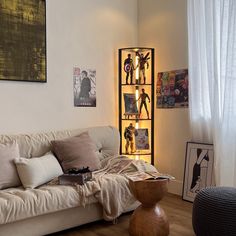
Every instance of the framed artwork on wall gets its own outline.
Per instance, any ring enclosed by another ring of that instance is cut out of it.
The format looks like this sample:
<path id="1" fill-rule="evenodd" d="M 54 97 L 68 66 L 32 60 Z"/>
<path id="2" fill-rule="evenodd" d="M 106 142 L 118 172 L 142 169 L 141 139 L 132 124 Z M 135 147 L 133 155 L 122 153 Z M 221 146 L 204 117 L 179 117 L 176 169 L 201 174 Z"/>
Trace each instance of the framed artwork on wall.
<path id="1" fill-rule="evenodd" d="M 46 82 L 46 0 L 0 0 L 0 74 L 0 80 L 17 81 L 42 82 Z"/>
<path id="2" fill-rule="evenodd" d="M 156 86 L 156 108 L 184 108 L 188 107 L 188 69 L 183 69 L 179 70 L 176 70 L 164 72 L 159 72 L 158 74 Z"/>
<path id="3" fill-rule="evenodd" d="M 196 195 L 201 189 L 214 185 L 213 169 L 214 165 L 214 160 L 213 145 L 211 144 L 196 143 L 192 142 L 187 142 L 186 149 L 185 171 L 184 176 L 183 199 L 188 201 L 193 202 Z"/>

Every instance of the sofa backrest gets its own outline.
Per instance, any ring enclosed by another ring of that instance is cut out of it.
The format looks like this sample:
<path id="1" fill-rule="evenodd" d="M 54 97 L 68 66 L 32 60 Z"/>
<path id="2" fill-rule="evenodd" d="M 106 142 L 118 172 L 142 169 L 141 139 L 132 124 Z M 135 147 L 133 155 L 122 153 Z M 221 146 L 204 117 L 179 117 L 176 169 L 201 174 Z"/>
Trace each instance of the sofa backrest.
<path id="1" fill-rule="evenodd" d="M 64 139 L 73 136 L 75 136 L 83 132 L 87 131 L 92 139 L 96 145 L 96 152 L 99 158 L 103 159 L 111 155 L 115 155 L 119 153 L 119 147 L 120 143 L 119 132 L 115 127 L 109 126 L 102 126 L 100 127 L 94 127 L 81 129 L 71 130 L 58 131 L 43 133 L 28 134 L 10 135 L 0 135 L 0 143 L 4 143 L 9 142 L 15 140 L 18 144 L 20 149 L 20 153 L 21 157 L 31 158 L 32 157 L 39 157 L 51 150 L 51 141 L 54 140 Z"/>

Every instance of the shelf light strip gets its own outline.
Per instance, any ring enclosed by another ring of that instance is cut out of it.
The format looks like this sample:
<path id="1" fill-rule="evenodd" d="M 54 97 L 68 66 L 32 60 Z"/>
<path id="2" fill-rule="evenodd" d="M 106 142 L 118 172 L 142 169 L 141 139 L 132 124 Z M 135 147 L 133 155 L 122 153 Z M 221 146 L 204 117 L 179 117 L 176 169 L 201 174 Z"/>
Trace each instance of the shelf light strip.
<path id="1" fill-rule="evenodd" d="M 138 62 L 139 64 L 138 60 L 139 60 L 137 55 L 136 54 L 135 61 L 136 67 L 135 65 L 136 71 L 136 84 L 138 84 L 139 80 L 139 71 Z M 137 101 L 139 97 L 139 90 L 137 85 L 136 87 L 135 93 L 136 99 L 137 107 L 139 107 L 139 102 Z M 137 129 L 139 128 L 139 124 L 137 120 L 136 121 L 135 128 Z"/>
<path id="2" fill-rule="evenodd" d="M 139 76 L 139 66 L 138 68 L 139 60 L 137 54 L 135 58 L 135 62 L 136 74 L 135 72 L 136 78 L 136 84 L 138 84 Z"/>
<path id="3" fill-rule="evenodd" d="M 138 84 L 139 80 L 139 73 L 138 60 L 138 56 L 135 57 L 135 61 L 136 67 L 135 66 L 136 70 L 136 75 L 135 73 L 136 77 L 136 85 Z M 135 93 L 136 99 L 137 107 L 139 107 L 139 102 L 137 101 L 139 97 L 139 90 L 137 85 L 136 87 Z M 139 124 L 138 120 L 136 120 L 135 127 L 137 129 L 139 128 Z M 138 160 L 140 159 L 139 155 L 135 155 L 135 159 Z"/>

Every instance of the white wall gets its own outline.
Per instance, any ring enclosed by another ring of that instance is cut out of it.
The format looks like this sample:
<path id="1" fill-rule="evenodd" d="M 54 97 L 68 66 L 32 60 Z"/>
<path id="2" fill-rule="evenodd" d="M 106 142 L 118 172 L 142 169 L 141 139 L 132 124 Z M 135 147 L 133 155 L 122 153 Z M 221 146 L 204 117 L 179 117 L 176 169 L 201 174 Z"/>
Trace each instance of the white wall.
<path id="1" fill-rule="evenodd" d="M 47 0 L 47 54 L 48 82 L 45 84 L 36 83 L 18 82 L 0 81 L 0 105 L 1 109 L 0 120 L 0 133 L 20 133 L 83 127 L 96 125 L 117 125 L 117 116 L 118 118 L 117 106 L 118 102 L 117 97 L 118 86 L 117 65 L 117 48 L 132 46 L 137 43 L 137 0 L 130 0 Z M 97 108 L 81 108 L 73 106 L 73 66 L 78 66 L 88 68 L 95 68 L 97 71 Z"/>
<path id="2" fill-rule="evenodd" d="M 186 10 L 187 0 L 51 0 L 47 0 L 47 57 L 48 79 L 47 84 L 19 82 L 0 81 L 0 133 L 21 133 L 83 127 L 95 125 L 118 125 L 117 99 L 118 93 L 117 48 L 136 46 L 139 40 L 140 46 L 154 47 L 156 51 L 156 72 L 183 68 L 187 68 L 187 25 Z M 170 187 L 170 191 L 181 194 L 184 165 L 185 145 L 190 135 L 187 109 L 175 109 L 171 110 L 155 110 L 155 162 L 160 171 L 170 173 L 176 177 L 176 181 Z M 75 65 L 80 67 L 95 68 L 97 72 L 97 108 L 81 108 L 73 106 L 73 89 L 72 72 Z"/>
<path id="3" fill-rule="evenodd" d="M 138 3 L 138 34 L 139 46 L 155 47 L 155 59 L 156 63 L 155 70 L 156 73 L 155 80 L 157 76 L 157 72 L 179 69 L 183 69 L 188 67 L 187 34 L 187 0 L 139 0 Z M 181 195 L 185 160 L 185 149 L 186 143 L 190 138 L 190 129 L 189 124 L 188 109 L 155 109 L 155 164 L 160 172 L 168 173 L 175 176 L 176 180 L 172 182 L 169 187 L 169 191 Z"/>

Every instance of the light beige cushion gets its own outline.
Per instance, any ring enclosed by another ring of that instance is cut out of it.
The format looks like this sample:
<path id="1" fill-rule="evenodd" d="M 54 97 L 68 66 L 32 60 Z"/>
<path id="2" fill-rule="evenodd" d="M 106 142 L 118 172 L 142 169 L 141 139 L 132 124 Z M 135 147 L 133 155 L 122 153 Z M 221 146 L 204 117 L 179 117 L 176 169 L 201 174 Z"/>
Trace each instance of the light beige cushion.
<path id="1" fill-rule="evenodd" d="M 81 196 L 76 188 L 72 186 L 66 185 L 43 185 L 35 189 L 28 189 L 26 190 L 22 187 L 3 189 L 5 190 L 0 191 L 0 236 L 14 236 L 23 235 L 20 231 L 10 235 L 6 234 L 2 234 L 1 225 L 4 224 L 17 221 L 22 220 L 36 216 L 45 215 L 51 213 L 69 209 L 75 207 L 82 206 Z M 86 204 L 97 202 L 94 196 L 90 195 L 87 199 Z M 42 235 L 33 230 L 35 226 L 31 225 L 32 233 L 27 235 L 33 236 L 38 235 Z M 59 223 L 55 217 L 52 224 L 57 224 Z M 88 216 L 81 215 L 81 218 L 85 217 L 85 220 Z M 24 227 L 24 223 L 25 222 L 21 221 L 22 227 Z M 41 227 L 45 227 L 42 224 Z M 14 224 L 11 226 L 14 227 Z"/>
<path id="2" fill-rule="evenodd" d="M 54 178 L 59 176 L 63 174 L 61 167 L 56 158 L 52 153 L 49 153 L 41 157 L 33 158 L 29 159 L 25 158 L 19 158 L 15 159 L 15 163 L 17 167 L 17 170 L 23 186 L 26 188 L 28 188 L 32 189 L 48 182 Z"/>
<path id="3" fill-rule="evenodd" d="M 63 170 L 66 172 L 68 169 L 73 168 L 78 168 L 80 169 L 84 167 L 89 167 L 91 171 L 95 170 L 100 168 L 100 161 L 95 152 L 96 151 L 96 147 L 94 143 L 87 132 L 84 132 L 78 136 L 67 138 L 69 139 L 59 140 L 55 140 L 51 142 L 53 151 L 57 157 L 62 166 Z"/>
<path id="4" fill-rule="evenodd" d="M 14 163 L 14 159 L 19 157 L 19 149 L 18 145 L 15 141 L 4 144 L 0 144 L 0 189 L 4 189 L 4 188 L 20 186 L 21 185 L 19 177 Z"/>

